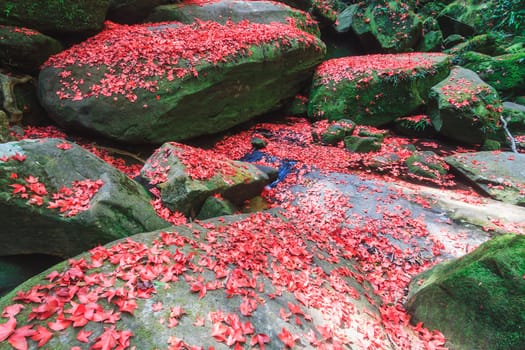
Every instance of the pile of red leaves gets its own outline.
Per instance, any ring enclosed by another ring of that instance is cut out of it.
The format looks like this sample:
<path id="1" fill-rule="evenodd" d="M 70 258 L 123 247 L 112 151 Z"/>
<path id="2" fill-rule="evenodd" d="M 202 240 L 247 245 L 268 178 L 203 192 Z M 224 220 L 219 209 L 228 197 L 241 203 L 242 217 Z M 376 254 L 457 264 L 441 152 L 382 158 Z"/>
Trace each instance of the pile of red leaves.
<path id="1" fill-rule="evenodd" d="M 235 57 L 252 55 L 250 49 L 253 45 L 273 43 L 276 47 L 286 49 L 294 41 L 306 46 L 315 45 L 317 38 L 291 25 L 278 23 L 266 24 L 251 23 L 247 21 L 237 23 L 229 22 L 224 25 L 210 21 L 197 21 L 196 23 L 185 25 L 175 22 L 128 26 L 106 23 L 106 30 L 69 49 L 51 57 L 43 64 L 43 68 L 50 67 L 62 69 L 60 82 L 62 86 L 56 94 L 62 99 L 79 100 L 90 97 L 104 96 L 118 99 L 120 95 L 132 102 L 137 100 L 136 89 L 141 89 L 155 93 L 158 89 L 158 83 L 162 78 L 170 81 L 198 75 L 199 66 L 210 63 L 214 65 L 225 62 Z M 84 79 L 84 73 L 76 74 L 69 70 L 73 66 L 97 66 L 103 68 L 105 72 L 101 80 L 95 83 L 92 79 Z"/>
<path id="2" fill-rule="evenodd" d="M 416 75 L 422 71 L 432 72 L 437 59 L 447 56 L 441 53 L 421 53 L 386 54 L 369 55 L 344 57 L 325 61 L 317 68 L 316 76 L 321 79 L 323 83 L 330 82 L 338 83 L 342 80 L 354 80 L 359 79 L 358 82 L 364 84 L 368 82 L 375 74 L 386 77 L 395 75 L 402 76 L 407 76 Z"/>

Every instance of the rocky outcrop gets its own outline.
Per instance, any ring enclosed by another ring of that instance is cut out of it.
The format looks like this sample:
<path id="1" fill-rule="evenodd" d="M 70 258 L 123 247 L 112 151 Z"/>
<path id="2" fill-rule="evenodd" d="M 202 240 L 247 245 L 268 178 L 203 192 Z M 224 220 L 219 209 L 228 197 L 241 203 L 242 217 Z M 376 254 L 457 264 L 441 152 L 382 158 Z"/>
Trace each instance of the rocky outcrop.
<path id="1" fill-rule="evenodd" d="M 187 216 L 195 217 L 209 197 L 217 196 L 238 205 L 260 194 L 263 189 L 270 181 L 269 177 L 255 166 L 249 163 L 229 160 L 209 151 L 172 142 L 165 144 L 154 152 L 141 171 L 141 177 L 151 186 L 155 186 L 159 192 L 161 200 L 170 210 L 181 212 Z"/>
<path id="2" fill-rule="evenodd" d="M 225 25 L 229 21 L 236 23 L 246 20 L 253 23 L 258 23 L 269 24 L 273 22 L 295 25 L 300 29 L 316 36 L 320 36 L 320 32 L 316 21 L 313 20 L 308 13 L 302 11 L 288 6 L 282 3 L 271 1 L 222 0 L 199 3 L 186 3 L 166 5 L 156 7 L 146 19 L 145 22 L 153 22 L 176 21 L 186 24 L 194 23 L 196 20 L 207 21 L 214 21 Z"/>
<path id="3" fill-rule="evenodd" d="M 113 25 L 102 33 L 46 61 L 39 78 L 39 95 L 45 110 L 62 126 L 96 133 L 112 139 L 133 143 L 158 143 L 181 140 L 222 131 L 263 113 L 279 107 L 282 102 L 295 95 L 325 53 L 324 44 L 317 38 L 290 25 L 277 23 L 261 24 L 244 22 L 222 25 L 215 22 L 201 22 L 188 25 L 174 24 L 124 26 Z"/>
<path id="4" fill-rule="evenodd" d="M 501 201 L 522 206 L 525 206 L 525 155 L 520 153 L 500 152 L 475 152 L 473 153 L 462 153 L 451 156 L 445 158 L 446 162 L 457 172 L 461 174 L 482 191 L 493 198 Z"/>
<path id="5" fill-rule="evenodd" d="M 57 40 L 33 30 L 26 28 L 0 25 L 0 66 L 7 67 L 22 73 L 34 74 L 38 72 L 40 65 L 46 61 L 51 56 L 63 50 L 62 45 Z"/>
<path id="6" fill-rule="evenodd" d="M 352 30 L 358 37 L 363 46 L 370 52 L 379 52 L 396 53 L 409 51 L 415 47 L 421 37 L 422 29 L 422 23 L 420 19 L 411 9 L 407 2 L 382 0 L 373 0 L 375 1 L 360 2 L 359 7 L 352 18 L 351 25 Z"/>
<path id="7" fill-rule="evenodd" d="M 53 0 L 5 0 L 0 5 L 0 24 L 25 27 L 31 28 L 46 34 L 59 35 L 59 36 L 78 35 L 83 36 L 93 34 L 102 29 L 103 22 L 105 19 L 110 0 L 71 1 Z"/>
<path id="8" fill-rule="evenodd" d="M 5 143 L 0 145 L 0 223 L 2 230 L 0 240 L 0 255 L 26 254 L 37 253 L 68 257 L 104 243 L 136 233 L 168 226 L 166 222 L 157 217 L 150 203 L 150 198 L 141 186 L 97 157 L 76 145 L 60 139 L 40 139 Z"/>
<path id="9" fill-rule="evenodd" d="M 471 253 L 459 259 L 441 264 L 415 277 L 411 282 L 407 305 L 407 309 L 412 315 L 411 323 L 421 322 L 430 329 L 440 329 L 447 338 L 447 345 L 451 348 L 459 350 L 475 349 L 484 350 L 494 349 L 503 350 L 519 349 L 525 347 L 525 336 L 520 326 L 525 322 L 524 308 L 525 302 L 525 237 L 521 235 L 504 235 L 492 239 Z"/>
<path id="10" fill-rule="evenodd" d="M 461 67 L 455 67 L 447 78 L 432 88 L 429 96 L 428 113 L 435 128 L 440 134 L 453 140 L 468 144 L 481 144 L 488 138 L 496 133 L 502 110 L 501 101 L 495 89 L 481 80 L 475 72 Z"/>
<path id="11" fill-rule="evenodd" d="M 431 87 L 445 78 L 449 72 L 449 61 L 447 55 L 436 53 L 408 53 L 404 54 L 356 56 L 333 59 L 323 62 L 316 71 L 311 92 L 308 111 L 311 118 L 325 118 L 331 120 L 336 120 L 344 118 L 352 120 L 357 123 L 378 126 L 385 125 L 398 117 L 409 115 L 424 104 L 427 99 Z"/>

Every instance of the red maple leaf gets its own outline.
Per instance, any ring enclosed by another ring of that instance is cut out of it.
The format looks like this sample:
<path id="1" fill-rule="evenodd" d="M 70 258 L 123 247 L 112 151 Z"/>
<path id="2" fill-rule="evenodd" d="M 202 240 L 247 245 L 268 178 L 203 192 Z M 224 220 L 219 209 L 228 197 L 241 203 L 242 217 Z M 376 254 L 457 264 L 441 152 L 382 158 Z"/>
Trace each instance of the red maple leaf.
<path id="1" fill-rule="evenodd" d="M 94 332 L 83 330 L 81 330 L 77 335 L 76 339 L 80 342 L 87 343 L 89 343 L 89 336 Z"/>
<path id="2" fill-rule="evenodd" d="M 279 339 L 284 343 L 287 347 L 292 348 L 294 347 L 295 343 L 299 338 L 299 336 L 291 334 L 287 329 L 283 328 L 282 329 L 281 333 L 278 334 Z"/>
<path id="3" fill-rule="evenodd" d="M 3 312 L 2 312 L 1 316 L 5 318 L 10 318 L 15 316 L 25 307 L 21 304 L 13 304 L 4 308 Z"/>
<path id="4" fill-rule="evenodd" d="M 31 336 L 31 339 L 37 342 L 38 342 L 38 347 L 42 347 L 43 346 L 53 337 L 53 333 L 51 332 L 46 328 L 42 326 L 37 326 L 35 332 L 36 333 Z"/>
<path id="5" fill-rule="evenodd" d="M 265 334 L 257 334 L 251 338 L 250 345 L 252 347 L 257 344 L 258 344 L 261 350 L 265 350 L 265 343 L 269 343 L 270 341 L 270 337 Z"/>
<path id="6" fill-rule="evenodd" d="M 96 340 L 95 344 L 93 344 L 92 349 L 110 350 L 117 346 L 117 343 L 120 336 L 119 332 L 115 330 L 114 326 L 107 328 L 105 326 L 104 331 Z"/>
<path id="7" fill-rule="evenodd" d="M 10 317 L 8 321 L 5 323 L 0 325 L 0 342 L 1 342 L 7 339 L 14 331 L 16 327 L 16 320 L 14 317 Z"/>

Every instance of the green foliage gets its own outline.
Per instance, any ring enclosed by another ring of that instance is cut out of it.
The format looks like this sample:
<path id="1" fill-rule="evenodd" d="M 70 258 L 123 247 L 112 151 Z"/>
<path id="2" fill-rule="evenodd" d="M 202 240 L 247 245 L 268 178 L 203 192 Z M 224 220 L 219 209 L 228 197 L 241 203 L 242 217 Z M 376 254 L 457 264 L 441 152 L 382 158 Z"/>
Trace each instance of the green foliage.
<path id="1" fill-rule="evenodd" d="M 496 23 L 494 29 L 510 32 L 518 34 L 522 33 L 525 29 L 525 5 L 522 0 L 499 0 L 497 4 L 492 16 L 491 19 Z"/>

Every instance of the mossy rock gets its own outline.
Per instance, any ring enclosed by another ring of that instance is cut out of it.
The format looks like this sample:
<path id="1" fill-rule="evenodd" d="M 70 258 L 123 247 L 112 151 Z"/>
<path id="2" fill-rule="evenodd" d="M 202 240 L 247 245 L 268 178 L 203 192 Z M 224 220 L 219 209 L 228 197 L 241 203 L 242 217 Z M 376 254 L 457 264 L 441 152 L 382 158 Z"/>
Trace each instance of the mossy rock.
<path id="1" fill-rule="evenodd" d="M 205 150 L 172 142 L 165 144 L 156 150 L 152 156 L 148 159 L 140 175 L 144 181 L 157 188 L 160 192 L 160 197 L 163 203 L 171 210 L 180 212 L 187 216 L 195 217 L 202 209 L 203 205 L 210 196 L 219 195 L 225 199 L 230 201 L 235 205 L 239 205 L 255 196 L 259 195 L 265 186 L 271 182 L 268 175 L 253 164 L 231 160 Z"/>
<path id="2" fill-rule="evenodd" d="M 507 127 L 513 135 L 525 135 L 525 105 L 518 104 L 509 102 L 503 102 L 503 116 L 507 123 Z"/>
<path id="3" fill-rule="evenodd" d="M 522 190 L 525 186 L 525 154 L 506 152 L 486 152 L 461 153 L 446 157 L 445 160 L 454 171 L 465 177 L 480 191 L 497 200 L 521 206 L 525 206 L 525 195 Z"/>
<path id="4" fill-rule="evenodd" d="M 432 88 L 429 96 L 428 113 L 435 128 L 440 134 L 455 141 L 467 144 L 481 144 L 486 139 L 496 133 L 502 110 L 501 101 L 497 92 L 494 88 L 482 81 L 475 72 L 461 67 L 455 67 L 447 78 Z"/>
<path id="5" fill-rule="evenodd" d="M 446 165 L 442 159 L 435 153 L 431 151 L 420 151 L 416 152 L 413 152 L 411 156 L 406 159 L 405 164 L 406 164 L 409 176 L 413 175 L 419 178 L 435 180 L 441 179 L 447 172 L 446 168 L 445 170 Z"/>
<path id="6" fill-rule="evenodd" d="M 327 123 L 323 121 L 318 122 L 313 125 L 312 137 L 314 142 L 319 142 L 326 145 L 336 145 L 340 142 L 344 140 L 345 137 L 351 136 L 355 129 L 356 125 L 353 121 L 345 119 L 341 119 L 335 122 Z"/>
<path id="7" fill-rule="evenodd" d="M 27 28 L 10 26 L 0 25 L 0 66 L 7 67 L 15 70 L 20 73 L 34 74 L 38 72 L 41 64 L 45 62 L 49 57 L 63 50 L 63 48 L 60 42 L 48 36 Z"/>
<path id="8" fill-rule="evenodd" d="M 379 302 L 373 294 L 371 299 L 352 295 L 366 293 L 362 285 L 371 288 L 367 282 L 345 275 L 340 271 L 356 271 L 351 260 L 342 258 L 337 261 L 317 258 L 330 253 L 303 239 L 304 230 L 275 213 L 266 212 L 249 215 L 223 217 L 136 235 L 132 238 L 116 241 L 56 265 L 24 283 L 0 299 L 0 313 L 12 304 L 23 304 L 24 308 L 15 312 L 16 306 L 9 309 L 18 327 L 27 326 L 33 330 L 48 331 L 50 338 L 43 342 L 45 349 L 64 350 L 77 346 L 97 349 L 104 339 L 114 339 L 117 346 L 141 349 L 172 348 L 184 344 L 184 349 L 194 346 L 224 350 L 232 348 L 232 342 L 241 347 L 259 343 L 269 350 L 284 349 L 287 333 L 299 336 L 291 342 L 298 348 L 310 348 L 306 334 L 314 335 L 323 347 L 343 347 L 354 340 L 348 337 L 323 339 L 319 330 L 348 331 L 341 321 L 346 315 L 330 311 L 334 306 L 339 310 L 379 317 Z M 309 296 L 302 292 L 305 288 L 313 297 L 332 296 L 305 305 L 300 301 Z M 271 255 L 280 250 L 293 252 L 293 262 Z M 282 283 L 283 279 L 290 278 L 294 281 L 305 276 L 311 283 Z M 27 349 L 39 349 L 38 341 L 27 337 Z M 383 327 L 378 325 L 376 339 L 387 340 Z M 12 350 L 7 340 L 0 342 L 0 350 Z M 299 272 L 296 263 L 302 268 L 311 268 L 315 273 Z M 373 320 L 370 316 L 363 316 L 362 322 Z M 80 331 L 88 339 L 81 343 Z M 335 282 L 346 289 L 331 287 Z M 49 306 L 48 312 L 39 312 Z M 297 235 L 297 240 L 287 240 Z"/>
<path id="9" fill-rule="evenodd" d="M 417 115 L 397 118 L 393 123 L 393 127 L 396 132 L 409 137 L 416 138 L 431 138 L 436 137 L 437 133 L 432 124 L 428 115 Z"/>
<path id="10" fill-rule="evenodd" d="M 211 196 L 206 199 L 201 208 L 196 218 L 198 220 L 204 220 L 216 217 L 228 215 L 233 215 L 238 209 L 230 201 L 220 198 L 213 196 Z"/>
<path id="11" fill-rule="evenodd" d="M 105 137 L 129 143 L 144 143 L 161 144 L 167 141 L 178 141 L 223 131 L 264 113 L 279 109 L 283 103 L 297 94 L 325 53 L 325 46 L 318 38 L 287 24 L 278 23 L 264 24 L 243 22 L 224 25 L 212 21 L 183 25 L 176 22 L 127 26 L 113 24 L 100 34 L 51 58 L 45 64 L 39 75 L 39 95 L 42 105 L 53 119 L 64 128 L 99 134 Z M 87 51 L 101 54 L 85 55 Z M 122 57 L 119 61 L 109 57 Z M 176 45 L 168 44 L 175 40 Z"/>
<path id="12" fill-rule="evenodd" d="M 352 152 L 359 153 L 367 153 L 379 151 L 381 147 L 381 142 L 378 138 L 374 137 L 369 137 L 349 136 L 344 139 L 345 148 Z"/>
<path id="13" fill-rule="evenodd" d="M 313 20 L 308 13 L 302 11 L 288 6 L 282 3 L 271 1 L 222 0 L 218 0 L 207 3 L 185 3 L 164 5 L 156 7 L 146 19 L 145 22 L 156 22 L 175 21 L 187 24 L 193 23 L 197 20 L 204 21 L 214 21 L 225 25 L 227 21 L 232 21 L 236 23 L 243 21 L 268 24 L 273 22 L 294 24 L 300 29 L 313 35 L 320 37 L 320 31 L 316 21 Z"/>
<path id="14" fill-rule="evenodd" d="M 106 16 L 110 0 L 83 0 L 75 1 L 53 0 L 4 0 L 0 2 L 0 24 L 32 28 L 46 34 L 64 36 L 78 35 L 83 36 L 91 35 L 101 30 Z"/>
<path id="15" fill-rule="evenodd" d="M 165 227 L 169 225 L 158 217 L 150 204 L 150 197 L 139 184 L 91 153 L 76 145 L 61 139 L 40 139 L 19 141 L 0 144 L 0 224 L 2 231 L 0 238 L 0 255 L 31 254 L 37 253 L 65 257 L 69 257 L 94 247 L 138 232 Z"/>
<path id="16" fill-rule="evenodd" d="M 426 101 L 431 87 L 444 79 L 449 73 L 449 56 L 438 53 L 407 53 L 405 54 L 393 54 L 362 56 L 356 56 L 333 59 L 323 62 L 316 70 L 311 91 L 308 112 L 310 118 L 334 120 L 345 118 L 351 119 L 358 124 L 377 126 L 385 125 L 399 117 L 409 115 L 422 106 Z"/>
<path id="17" fill-rule="evenodd" d="M 397 1 L 375 0 L 373 1 L 363 2 L 359 3 L 360 7 L 352 19 L 351 26 L 352 30 L 358 37 L 363 46 L 369 50 L 391 53 L 407 52 L 416 47 L 422 32 L 422 21 L 417 15 L 413 13 L 410 7 L 406 2 Z"/>
<path id="18" fill-rule="evenodd" d="M 492 239 L 464 257 L 441 264 L 415 277 L 411 282 L 407 305 L 407 309 L 412 316 L 411 323 L 423 322 L 428 329 L 438 329 L 446 336 L 449 348 L 460 350 L 476 349 L 481 350 L 511 350 L 525 348 L 525 334 L 521 326 L 525 323 L 525 247 L 525 237 L 520 235 L 504 235 Z"/>
<path id="19" fill-rule="evenodd" d="M 507 45 L 505 36 L 499 33 L 488 33 L 475 36 L 466 40 L 465 38 L 460 36 L 463 40 L 450 46 L 452 47 L 444 51 L 447 54 L 455 55 L 454 62 L 462 66 L 463 62 L 462 55 L 472 51 L 491 56 L 505 54 L 505 46 Z M 448 37 L 453 37 L 458 35 L 452 35 Z"/>
<path id="20" fill-rule="evenodd" d="M 493 57 L 480 55 L 475 53 L 467 53 L 462 56 L 462 66 L 475 72 L 479 75 L 482 80 L 496 89 L 501 96 L 508 96 L 519 95 L 525 93 L 525 50 L 519 53 L 507 54 Z"/>

